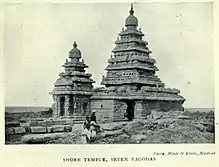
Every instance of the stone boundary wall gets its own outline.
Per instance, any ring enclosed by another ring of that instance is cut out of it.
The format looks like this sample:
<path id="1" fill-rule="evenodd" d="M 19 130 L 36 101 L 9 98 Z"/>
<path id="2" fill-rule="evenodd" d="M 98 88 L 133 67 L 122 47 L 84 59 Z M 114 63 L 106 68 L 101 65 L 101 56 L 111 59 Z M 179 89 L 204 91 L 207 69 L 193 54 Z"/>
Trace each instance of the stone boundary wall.
<path id="1" fill-rule="evenodd" d="M 17 136 L 20 137 L 27 134 L 40 134 L 51 133 L 66 132 L 70 132 L 72 131 L 72 127 L 76 122 L 72 119 L 63 119 L 65 118 L 59 119 L 45 119 L 39 118 L 41 119 L 37 119 L 25 122 L 9 122 L 5 123 L 5 140 L 8 141 L 13 140 L 13 138 L 17 138 Z"/>

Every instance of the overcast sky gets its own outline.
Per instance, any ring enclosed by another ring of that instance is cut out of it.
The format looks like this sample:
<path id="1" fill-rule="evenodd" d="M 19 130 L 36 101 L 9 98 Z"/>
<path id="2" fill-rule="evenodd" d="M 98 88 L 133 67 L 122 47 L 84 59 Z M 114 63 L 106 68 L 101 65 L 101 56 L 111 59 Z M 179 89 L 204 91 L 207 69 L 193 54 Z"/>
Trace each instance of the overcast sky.
<path id="1" fill-rule="evenodd" d="M 6 5 L 4 14 L 5 26 L 4 46 L 5 52 L 5 101 L 6 105 L 11 105 L 50 106 L 52 103 L 52 98 L 49 94 L 52 90 L 59 73 L 63 71 L 62 67 L 72 47 L 73 41 L 76 40 L 85 62 L 90 67 L 86 70 L 93 74 L 92 78 L 96 81 L 95 86 L 99 86 L 102 76 L 105 72 L 104 68 L 107 66 L 107 59 L 109 58 L 118 34 L 124 26 L 125 18 L 129 15 L 130 4 L 126 3 L 114 4 L 93 4 L 52 4 Z M 213 16 L 213 8 L 212 3 L 137 3 L 134 5 L 135 15 L 139 21 L 139 26 L 145 35 L 143 39 L 149 42 L 149 47 L 152 51 L 151 56 L 156 59 L 159 70 L 158 75 L 167 87 L 180 89 L 182 95 L 186 98 L 185 107 L 214 107 L 214 84 L 212 32 Z"/>

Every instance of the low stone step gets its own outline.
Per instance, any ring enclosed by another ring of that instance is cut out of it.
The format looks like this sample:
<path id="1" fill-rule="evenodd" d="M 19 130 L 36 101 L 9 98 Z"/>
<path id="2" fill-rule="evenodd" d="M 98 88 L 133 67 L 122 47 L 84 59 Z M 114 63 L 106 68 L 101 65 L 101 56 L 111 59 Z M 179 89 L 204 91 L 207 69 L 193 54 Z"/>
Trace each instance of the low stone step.
<path id="1" fill-rule="evenodd" d="M 46 127 L 38 126 L 32 126 L 34 127 L 30 127 L 30 133 L 38 134 L 41 133 L 46 133 L 47 132 L 47 128 Z"/>
<path id="2" fill-rule="evenodd" d="M 25 128 L 21 127 L 14 127 L 14 133 L 17 134 L 25 134 L 26 132 Z"/>
<path id="3" fill-rule="evenodd" d="M 18 122 L 6 122 L 5 125 L 6 128 L 11 127 L 20 127 L 20 123 Z"/>

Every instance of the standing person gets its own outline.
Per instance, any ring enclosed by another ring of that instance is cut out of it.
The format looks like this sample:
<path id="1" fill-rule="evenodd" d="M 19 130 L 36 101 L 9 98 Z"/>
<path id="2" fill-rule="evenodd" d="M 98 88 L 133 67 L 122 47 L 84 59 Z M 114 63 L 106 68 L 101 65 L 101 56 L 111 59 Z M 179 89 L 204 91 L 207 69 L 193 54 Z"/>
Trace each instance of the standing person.
<path id="1" fill-rule="evenodd" d="M 94 143 L 96 139 L 96 132 L 95 125 L 91 124 L 90 129 L 90 143 Z"/>
<path id="2" fill-rule="evenodd" d="M 94 110 L 93 110 L 91 114 L 90 119 L 91 123 L 95 122 L 93 123 L 97 124 L 96 117 L 95 113 L 97 112 Z"/>
<path id="3" fill-rule="evenodd" d="M 91 121 L 89 116 L 86 116 L 86 119 L 84 123 L 84 130 L 85 128 L 90 129 L 90 123 Z"/>

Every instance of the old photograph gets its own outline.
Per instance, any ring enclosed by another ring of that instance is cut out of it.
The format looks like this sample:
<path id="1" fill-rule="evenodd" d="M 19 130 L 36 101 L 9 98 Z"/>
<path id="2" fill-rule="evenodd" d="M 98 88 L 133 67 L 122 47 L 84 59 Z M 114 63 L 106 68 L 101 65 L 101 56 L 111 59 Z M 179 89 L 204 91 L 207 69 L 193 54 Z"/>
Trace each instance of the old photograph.
<path id="1" fill-rule="evenodd" d="M 214 80 L 213 33 L 213 2 L 186 2 L 182 3 L 148 2 L 134 2 L 132 3 L 62 3 L 58 4 L 46 3 L 13 4 L 9 3 L 4 5 L 4 61 L 5 95 L 5 144 L 9 145 L 22 144 L 156 144 L 215 143 Z"/>

